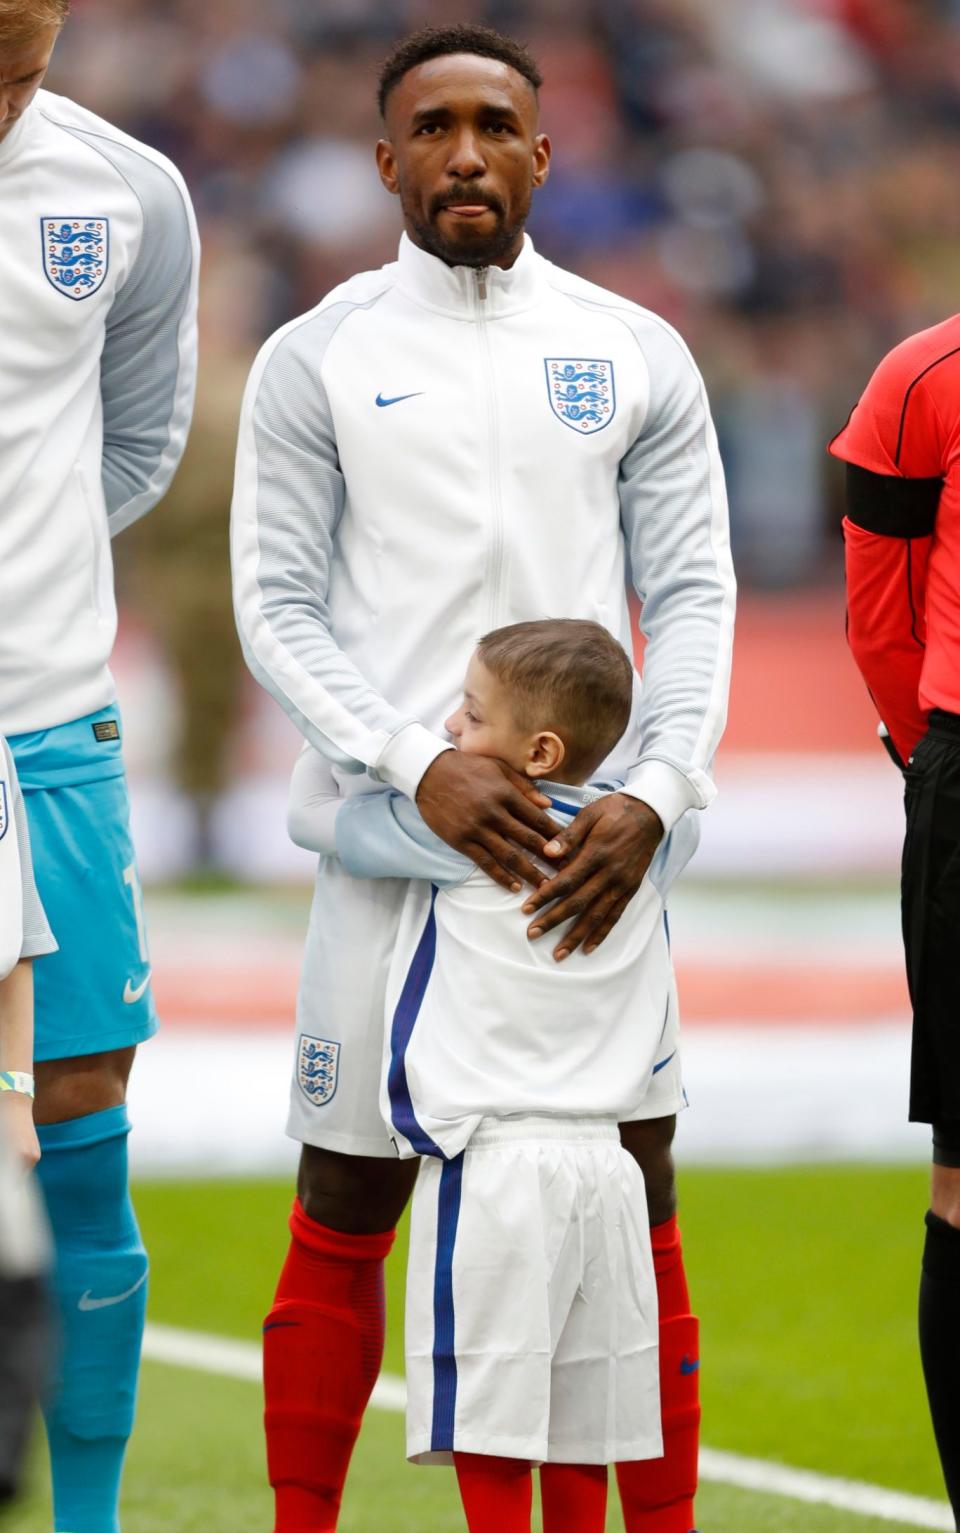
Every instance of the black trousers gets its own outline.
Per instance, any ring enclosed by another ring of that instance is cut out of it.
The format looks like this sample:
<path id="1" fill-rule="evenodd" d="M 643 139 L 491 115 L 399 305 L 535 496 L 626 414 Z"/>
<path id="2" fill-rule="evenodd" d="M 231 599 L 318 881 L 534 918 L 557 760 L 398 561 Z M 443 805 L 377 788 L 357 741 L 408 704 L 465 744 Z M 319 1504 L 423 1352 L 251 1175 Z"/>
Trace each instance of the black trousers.
<path id="1" fill-rule="evenodd" d="M 913 1011 L 913 1028 L 909 1119 L 933 1123 L 945 1163 L 954 1152 L 960 1165 L 960 716 L 933 711 L 929 728 L 906 768 L 906 829 L 902 865 L 902 916 L 908 980 Z"/>

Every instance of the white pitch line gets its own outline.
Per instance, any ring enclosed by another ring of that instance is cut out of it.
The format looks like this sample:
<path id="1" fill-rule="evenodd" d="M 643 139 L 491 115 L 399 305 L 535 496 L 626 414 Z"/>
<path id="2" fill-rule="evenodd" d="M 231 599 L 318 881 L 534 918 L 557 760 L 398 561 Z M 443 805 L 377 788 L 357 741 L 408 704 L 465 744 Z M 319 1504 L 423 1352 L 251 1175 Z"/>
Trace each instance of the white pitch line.
<path id="1" fill-rule="evenodd" d="M 945 1533 L 954 1533 L 955 1522 L 946 1503 L 865 1483 L 835 1477 L 703 1447 L 700 1453 L 700 1478 L 760 1493 L 779 1495 L 801 1502 L 824 1505 L 867 1517 Z M 257 1344 L 179 1328 L 149 1324 L 144 1334 L 143 1357 L 150 1360 L 259 1383 L 262 1377 L 261 1350 Z M 380 1375 L 369 1403 L 376 1408 L 396 1412 L 405 1410 L 406 1394 L 404 1379 L 387 1374 Z"/>
<path id="2" fill-rule="evenodd" d="M 258 1344 L 165 1325 L 147 1324 L 145 1331 L 142 1350 L 143 1357 L 150 1360 L 259 1383 L 262 1379 L 261 1349 Z M 402 1378 L 382 1373 L 374 1388 L 370 1402 L 375 1408 L 402 1413 L 406 1406 L 406 1388 Z"/>
<path id="3" fill-rule="evenodd" d="M 801 1502 L 819 1504 L 890 1522 L 953 1533 L 956 1525 L 949 1507 L 946 1503 L 865 1483 L 826 1475 L 732 1453 L 702 1448 L 699 1459 L 699 1471 L 702 1479 L 754 1491 L 779 1495 Z"/>

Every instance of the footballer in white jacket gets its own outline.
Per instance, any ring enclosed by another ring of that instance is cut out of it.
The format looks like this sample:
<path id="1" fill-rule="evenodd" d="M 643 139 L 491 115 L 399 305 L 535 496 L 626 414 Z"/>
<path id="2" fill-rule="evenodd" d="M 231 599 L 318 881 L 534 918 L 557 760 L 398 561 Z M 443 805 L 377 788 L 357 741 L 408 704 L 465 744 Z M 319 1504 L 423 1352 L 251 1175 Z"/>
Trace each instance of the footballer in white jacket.
<path id="1" fill-rule="evenodd" d="M 0 376 L 0 723 L 18 767 L 30 828 L 37 884 L 60 949 L 36 971 L 36 1115 L 42 1154 L 39 1173 L 57 1248 L 55 1283 L 61 1313 L 59 1385 L 47 1411 L 57 1527 L 77 1533 L 109 1533 L 116 1528 L 120 1470 L 132 1421 L 145 1302 L 147 1262 L 127 1191 L 125 1087 L 135 1047 L 157 1029 L 121 751 L 121 724 L 109 659 L 116 631 L 110 538 L 153 507 L 168 485 L 184 448 L 192 406 L 196 357 L 197 234 L 186 188 L 170 161 L 73 102 L 39 89 L 69 0 L 9 0 L 0 10 L 0 321 L 4 363 Z"/>
<path id="2" fill-rule="evenodd" d="M 380 73 L 385 130 L 376 152 L 383 186 L 400 198 L 405 225 L 397 262 L 353 278 L 266 343 L 251 373 L 240 428 L 232 532 L 236 617 L 248 664 L 315 747 L 336 765 L 345 793 L 383 782 L 414 798 L 428 826 L 508 887 L 531 881 L 532 935 L 563 926 L 557 955 L 598 946 L 639 886 L 660 840 L 687 810 L 705 808 L 714 794 L 709 768 L 725 721 L 735 603 L 723 476 L 702 381 L 681 338 L 657 316 L 542 259 L 523 232 L 532 194 L 547 178 L 551 145 L 537 127 L 537 65 L 515 42 L 483 28 L 426 29 L 399 43 Z M 357 1306 L 342 1275 L 345 1262 L 376 1269 L 414 1177 L 397 1159 L 376 1109 L 384 988 L 404 897 L 403 883 L 352 879 L 336 862 L 323 862 L 318 877 L 298 1004 L 298 1062 L 313 1039 L 333 1041 L 335 1060 L 324 1079 L 295 1068 L 289 1130 L 304 1143 L 291 1251 L 266 1330 L 267 1439 L 280 1530 L 307 1511 L 331 1526 L 371 1376 L 328 1335 L 331 1308 L 346 1317 L 366 1359 L 377 1356 L 376 1306 Z M 499 763 L 450 751 L 441 726 L 457 698 L 463 664 L 483 632 L 506 623 L 549 616 L 595 619 L 631 650 L 626 583 L 641 597 L 647 649 L 632 722 L 610 771 L 626 788 L 587 807 L 558 841 L 572 856 L 546 895 L 533 860 L 555 832 L 534 793 Z M 669 1226 L 674 1210 L 670 1114 L 623 1139 L 642 1162 L 652 1223 Z M 313 1379 L 293 1355 L 309 1332 L 327 1360 L 331 1398 L 317 1403 Z M 695 1447 L 685 1451 L 683 1502 L 691 1514 Z M 662 1485 L 637 1491 L 638 1519 L 648 1496 L 664 1499 Z M 295 1329 L 280 1315 L 297 1305 Z"/>

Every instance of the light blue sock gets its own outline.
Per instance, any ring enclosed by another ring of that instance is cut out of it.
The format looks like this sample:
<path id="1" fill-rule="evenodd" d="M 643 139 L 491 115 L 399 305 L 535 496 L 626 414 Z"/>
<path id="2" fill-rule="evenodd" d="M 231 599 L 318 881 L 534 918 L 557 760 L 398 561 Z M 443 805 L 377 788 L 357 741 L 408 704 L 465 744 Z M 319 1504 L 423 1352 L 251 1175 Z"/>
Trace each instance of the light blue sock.
<path id="1" fill-rule="evenodd" d="M 38 1127 L 42 1155 L 38 1172 L 56 1245 L 54 1287 L 60 1313 L 61 1337 L 59 1376 L 45 1414 L 51 1457 L 55 1521 L 57 1533 L 119 1533 L 118 1500 L 124 1453 L 133 1422 L 146 1300 L 147 1260 L 128 1193 L 126 1137 L 130 1127 L 124 1105 L 69 1121 Z"/>

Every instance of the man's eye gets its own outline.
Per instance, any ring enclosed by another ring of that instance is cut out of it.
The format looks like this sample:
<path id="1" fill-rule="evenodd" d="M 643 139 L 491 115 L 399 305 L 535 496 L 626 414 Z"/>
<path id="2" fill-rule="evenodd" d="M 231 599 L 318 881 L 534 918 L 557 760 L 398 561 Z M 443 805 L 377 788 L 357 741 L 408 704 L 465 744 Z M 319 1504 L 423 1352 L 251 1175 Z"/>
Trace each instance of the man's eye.
<path id="1" fill-rule="evenodd" d="M 501 136 L 510 131 L 510 124 L 504 122 L 496 121 L 489 125 L 490 131 Z"/>
<path id="2" fill-rule="evenodd" d="M 435 123 L 426 123 L 419 126 L 416 131 L 416 136 L 435 135 L 439 130 L 439 125 Z"/>

